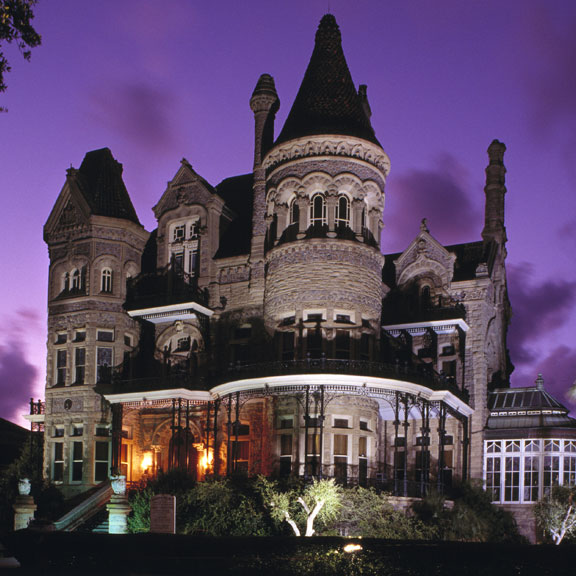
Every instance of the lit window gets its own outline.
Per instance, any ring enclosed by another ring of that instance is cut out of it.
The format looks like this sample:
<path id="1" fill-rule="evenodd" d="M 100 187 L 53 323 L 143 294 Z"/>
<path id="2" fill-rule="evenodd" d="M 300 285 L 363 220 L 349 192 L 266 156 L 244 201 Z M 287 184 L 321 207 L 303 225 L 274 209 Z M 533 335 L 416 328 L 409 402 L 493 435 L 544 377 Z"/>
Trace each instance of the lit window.
<path id="1" fill-rule="evenodd" d="M 106 293 L 112 293 L 112 270 L 109 268 L 103 268 L 101 275 L 101 292 Z"/>

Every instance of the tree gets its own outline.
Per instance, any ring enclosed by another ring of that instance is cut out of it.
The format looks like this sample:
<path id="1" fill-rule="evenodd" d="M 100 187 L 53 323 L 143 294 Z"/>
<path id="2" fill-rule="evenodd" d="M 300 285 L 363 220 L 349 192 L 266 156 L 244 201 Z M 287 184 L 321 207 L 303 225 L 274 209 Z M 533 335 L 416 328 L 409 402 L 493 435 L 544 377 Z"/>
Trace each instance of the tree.
<path id="1" fill-rule="evenodd" d="M 276 483 L 260 477 L 258 486 L 264 500 L 274 520 L 287 522 L 296 536 L 301 536 L 304 530 L 304 536 L 309 537 L 316 533 L 314 526 L 316 520 L 324 523 L 328 523 L 336 519 L 341 506 L 340 501 L 341 490 L 334 480 L 315 480 L 310 484 L 305 485 L 304 488 L 298 487 L 285 491 L 280 491 Z"/>
<path id="2" fill-rule="evenodd" d="M 7 87 L 4 79 L 4 75 L 9 72 L 11 68 L 5 55 L 3 46 L 5 42 L 7 44 L 15 43 L 25 60 L 30 60 L 31 54 L 31 48 L 38 46 L 41 42 L 41 37 L 32 26 L 31 22 L 34 18 L 33 7 L 37 2 L 37 0 L 0 0 L 0 93 L 5 91 Z"/>
<path id="3" fill-rule="evenodd" d="M 371 488 L 355 487 L 345 489 L 341 497 L 341 511 L 336 526 L 340 534 L 351 537 L 361 537 L 408 540 L 433 539 L 436 535 L 434 528 L 427 525 L 417 517 L 411 516 L 400 510 L 396 510 L 391 503 L 388 495 L 377 491 Z"/>
<path id="4" fill-rule="evenodd" d="M 555 545 L 559 545 L 565 537 L 576 533 L 576 504 L 573 502 L 576 491 L 576 486 L 555 486 L 548 495 L 538 502 L 535 508 L 535 515 L 537 523 L 544 533 L 550 536 Z"/>

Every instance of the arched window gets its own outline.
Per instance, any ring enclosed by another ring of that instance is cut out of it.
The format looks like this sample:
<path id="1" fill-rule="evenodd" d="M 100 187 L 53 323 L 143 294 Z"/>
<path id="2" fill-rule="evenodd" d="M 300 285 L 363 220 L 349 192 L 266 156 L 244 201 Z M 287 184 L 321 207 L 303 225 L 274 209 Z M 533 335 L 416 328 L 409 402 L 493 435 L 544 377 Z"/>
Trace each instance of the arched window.
<path id="1" fill-rule="evenodd" d="M 430 307 L 431 303 L 431 291 L 430 286 L 426 285 L 424 285 L 421 289 L 420 298 L 422 310 Z"/>
<path id="2" fill-rule="evenodd" d="M 338 203 L 336 207 L 336 226 L 350 226 L 350 206 L 348 198 L 344 195 L 341 195 L 338 200 Z"/>
<path id="3" fill-rule="evenodd" d="M 295 224 L 299 223 L 300 216 L 299 213 L 299 206 L 296 198 L 294 198 L 291 204 L 290 209 L 290 224 Z"/>
<path id="4" fill-rule="evenodd" d="M 322 225 L 326 224 L 326 205 L 324 196 L 321 194 L 317 194 L 312 197 L 310 207 L 310 223 L 312 226 L 317 225 Z"/>
<path id="5" fill-rule="evenodd" d="M 82 279 L 80 271 L 78 269 L 74 269 L 72 272 L 72 276 L 70 289 L 73 290 L 81 290 L 82 286 Z"/>
<path id="6" fill-rule="evenodd" d="M 69 272 L 65 272 L 62 277 L 62 291 L 64 292 L 68 292 L 70 288 L 70 274 Z"/>
<path id="7" fill-rule="evenodd" d="M 101 292 L 108 293 L 112 293 L 112 270 L 109 268 L 103 268 L 101 274 Z"/>

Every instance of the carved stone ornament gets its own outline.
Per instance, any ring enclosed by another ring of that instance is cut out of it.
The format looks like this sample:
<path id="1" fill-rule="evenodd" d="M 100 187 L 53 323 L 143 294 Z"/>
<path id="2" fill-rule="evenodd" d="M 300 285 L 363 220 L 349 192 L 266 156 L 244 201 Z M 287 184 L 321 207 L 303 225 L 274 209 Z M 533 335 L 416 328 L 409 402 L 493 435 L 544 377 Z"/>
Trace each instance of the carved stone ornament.
<path id="1" fill-rule="evenodd" d="M 379 147 L 369 142 L 359 139 L 348 137 L 344 140 L 336 138 L 329 138 L 323 137 L 294 140 L 273 148 L 264 160 L 263 165 L 265 169 L 269 171 L 284 163 L 295 159 L 319 156 L 336 156 L 357 158 L 371 164 L 387 175 L 390 170 L 390 160 L 384 151 Z"/>
<path id="2" fill-rule="evenodd" d="M 112 490 L 113 490 L 114 494 L 119 495 L 126 495 L 126 475 L 114 475 L 110 477 Z"/>
<path id="3" fill-rule="evenodd" d="M 23 478 L 18 480 L 18 491 L 19 495 L 23 496 L 27 496 L 30 495 L 31 487 L 30 479 L 26 478 Z"/>

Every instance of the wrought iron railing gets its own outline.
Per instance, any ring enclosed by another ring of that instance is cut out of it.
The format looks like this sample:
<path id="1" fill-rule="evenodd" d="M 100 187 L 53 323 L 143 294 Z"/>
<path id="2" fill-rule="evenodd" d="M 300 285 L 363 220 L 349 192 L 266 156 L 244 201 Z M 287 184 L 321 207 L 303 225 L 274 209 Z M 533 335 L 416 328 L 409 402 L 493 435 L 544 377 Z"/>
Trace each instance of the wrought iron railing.
<path id="1" fill-rule="evenodd" d="M 291 375 L 320 374 L 335 374 L 365 376 L 410 382 L 421 385 L 433 390 L 449 390 L 464 399 L 465 393 L 456 386 L 455 377 L 437 373 L 426 363 L 412 365 L 398 362 L 393 364 L 358 360 L 347 360 L 323 358 L 314 359 L 309 358 L 301 360 L 270 361 L 251 364 L 232 364 L 220 371 L 191 371 L 177 365 L 171 366 L 169 370 L 152 376 L 135 378 L 127 377 L 119 368 L 113 375 L 111 381 L 99 383 L 98 390 L 103 393 L 162 390 L 177 388 L 185 388 L 191 390 L 207 390 L 216 385 L 236 380 Z"/>
<path id="2" fill-rule="evenodd" d="M 205 306 L 208 304 L 208 292 L 198 287 L 197 276 L 189 274 L 170 266 L 154 274 L 143 274 L 129 281 L 125 307 L 129 310 L 189 302 L 195 302 Z"/>
<path id="3" fill-rule="evenodd" d="M 449 389 L 461 395 L 461 392 L 457 388 L 453 377 L 438 374 L 427 364 L 412 365 L 399 363 L 391 364 L 358 360 L 348 360 L 321 358 L 316 359 L 309 358 L 300 360 L 271 361 L 245 365 L 237 364 L 229 366 L 218 378 L 220 382 L 241 379 L 288 375 L 311 374 L 319 374 L 323 373 L 368 376 L 406 381 L 422 385 L 435 390 Z"/>

